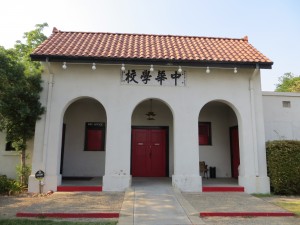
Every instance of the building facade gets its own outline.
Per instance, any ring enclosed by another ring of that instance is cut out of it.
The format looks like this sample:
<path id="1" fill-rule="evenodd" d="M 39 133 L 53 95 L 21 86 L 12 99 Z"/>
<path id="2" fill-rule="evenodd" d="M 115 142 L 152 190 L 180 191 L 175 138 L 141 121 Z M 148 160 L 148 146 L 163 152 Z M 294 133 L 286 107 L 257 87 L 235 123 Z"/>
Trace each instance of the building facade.
<path id="1" fill-rule="evenodd" d="M 29 180 L 29 192 L 38 192 L 38 186 L 33 173 L 41 169 L 45 172 L 44 191 L 56 190 L 62 181 L 62 177 L 103 177 L 103 191 L 122 191 L 131 186 L 132 177 L 171 177 L 173 185 L 183 191 L 198 192 L 202 190 L 202 179 L 199 169 L 199 161 L 205 161 L 208 166 L 215 167 L 217 177 L 236 177 L 240 186 L 244 186 L 247 193 L 269 193 L 270 188 L 266 165 L 263 97 L 260 84 L 260 69 L 271 69 L 272 62 L 251 46 L 247 38 L 239 39 L 152 35 L 64 32 L 54 29 L 53 33 L 31 56 L 33 60 L 43 61 L 45 70 L 43 74 L 44 88 L 40 100 L 46 108 L 46 112 L 36 125 L 32 161 L 32 174 Z"/>

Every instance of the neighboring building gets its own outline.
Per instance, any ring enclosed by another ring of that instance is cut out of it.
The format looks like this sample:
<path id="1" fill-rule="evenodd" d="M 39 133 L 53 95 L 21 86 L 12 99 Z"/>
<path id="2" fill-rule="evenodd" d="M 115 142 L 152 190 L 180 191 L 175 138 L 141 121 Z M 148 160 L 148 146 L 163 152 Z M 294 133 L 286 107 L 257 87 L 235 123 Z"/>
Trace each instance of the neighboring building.
<path id="1" fill-rule="evenodd" d="M 300 93 L 292 93 L 270 92 L 263 92 L 262 95 L 263 95 L 264 117 L 265 129 L 266 141 L 275 140 L 300 140 Z"/>
<path id="2" fill-rule="evenodd" d="M 199 161 L 204 161 L 210 166 L 216 167 L 216 177 L 236 177 L 239 183 L 249 193 L 269 193 L 270 187 L 266 167 L 265 138 L 263 103 L 268 104 L 263 100 L 260 83 L 260 69 L 270 69 L 273 63 L 248 43 L 247 37 L 241 39 L 154 35 L 71 32 L 64 32 L 54 29 L 52 35 L 30 55 L 33 60 L 42 61 L 45 68 L 43 76 L 44 84 L 41 101 L 47 109 L 41 120 L 37 121 L 32 160 L 32 174 L 29 181 L 29 191 L 36 192 L 38 187 L 34 174 L 40 168 L 46 173 L 44 191 L 55 190 L 61 183 L 63 177 L 86 177 L 103 176 L 103 191 L 121 191 L 130 186 L 132 177 L 172 177 L 172 183 L 183 191 L 201 191 L 202 179 L 199 173 Z"/>

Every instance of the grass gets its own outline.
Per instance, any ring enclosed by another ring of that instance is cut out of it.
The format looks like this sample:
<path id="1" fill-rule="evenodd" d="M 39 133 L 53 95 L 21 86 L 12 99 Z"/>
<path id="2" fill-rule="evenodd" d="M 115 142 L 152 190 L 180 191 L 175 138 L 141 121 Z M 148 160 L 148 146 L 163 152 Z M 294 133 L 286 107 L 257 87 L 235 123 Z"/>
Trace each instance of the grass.
<path id="1" fill-rule="evenodd" d="M 254 193 L 256 194 L 251 194 L 254 196 L 260 198 L 267 197 L 271 197 L 275 195 L 271 194 L 266 194 Z"/>
<path id="2" fill-rule="evenodd" d="M 289 211 L 294 213 L 298 216 L 300 216 L 300 199 L 298 198 L 289 197 L 287 198 L 280 198 L 276 199 L 276 195 L 270 194 L 251 194 L 254 196 L 259 198 L 270 197 L 275 197 L 275 200 L 271 202 Z"/>
<path id="3" fill-rule="evenodd" d="M 38 220 L 20 219 L 0 219 L 0 225 L 116 225 L 117 223 L 116 221 L 112 222 L 111 221 L 99 222 L 79 222 L 61 221 L 43 220 Z"/>
<path id="4" fill-rule="evenodd" d="M 285 209 L 294 213 L 299 216 L 300 216 L 300 200 L 294 200 L 290 199 L 292 200 L 279 200 L 275 202 L 275 204 Z"/>

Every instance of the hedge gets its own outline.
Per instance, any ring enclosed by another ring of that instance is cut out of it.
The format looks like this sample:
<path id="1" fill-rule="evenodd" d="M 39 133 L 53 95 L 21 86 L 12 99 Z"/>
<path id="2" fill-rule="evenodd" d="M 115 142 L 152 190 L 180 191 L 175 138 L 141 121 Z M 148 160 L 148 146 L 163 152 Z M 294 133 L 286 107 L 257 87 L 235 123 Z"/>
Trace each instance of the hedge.
<path id="1" fill-rule="evenodd" d="M 266 143 L 267 159 L 268 175 L 270 178 L 271 190 L 274 194 L 293 195 L 293 194 L 300 195 L 300 141 L 286 140 L 278 140 L 276 141 L 271 141 Z"/>

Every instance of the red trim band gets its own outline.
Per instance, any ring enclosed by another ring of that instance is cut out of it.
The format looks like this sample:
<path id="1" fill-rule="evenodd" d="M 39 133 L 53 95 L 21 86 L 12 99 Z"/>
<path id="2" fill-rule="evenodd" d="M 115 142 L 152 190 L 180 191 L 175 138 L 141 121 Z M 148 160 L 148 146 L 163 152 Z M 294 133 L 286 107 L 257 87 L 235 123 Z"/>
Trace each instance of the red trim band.
<path id="1" fill-rule="evenodd" d="M 119 213 L 114 212 L 96 213 L 31 213 L 23 212 L 19 212 L 15 215 L 18 217 L 40 217 L 59 218 L 119 218 Z"/>
<path id="2" fill-rule="evenodd" d="M 282 217 L 291 216 L 295 216 L 295 214 L 294 213 L 286 212 L 200 212 L 200 217 L 212 217 L 216 216 L 223 217 Z"/>

